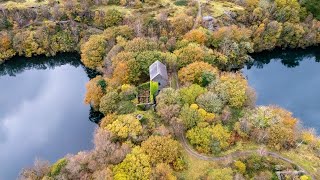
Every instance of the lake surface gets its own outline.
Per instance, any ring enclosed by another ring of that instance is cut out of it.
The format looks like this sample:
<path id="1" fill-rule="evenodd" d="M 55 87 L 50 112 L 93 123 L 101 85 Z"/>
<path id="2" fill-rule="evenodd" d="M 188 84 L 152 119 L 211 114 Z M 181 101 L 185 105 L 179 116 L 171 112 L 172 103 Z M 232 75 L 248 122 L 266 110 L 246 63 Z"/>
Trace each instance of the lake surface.
<path id="1" fill-rule="evenodd" d="M 313 47 L 304 50 L 300 49 L 296 50 L 277 50 L 270 52 L 264 52 L 253 56 L 255 61 L 249 64 L 243 70 L 251 86 L 256 90 L 258 99 L 257 100 L 257 105 L 270 105 L 268 104 L 278 105 L 287 109 L 300 119 L 305 127 L 314 128 L 320 135 L 320 64 L 320 47 Z"/>
<path id="2" fill-rule="evenodd" d="M 85 85 L 89 80 L 86 70 L 81 64 L 78 55 L 70 54 L 61 54 L 53 58 L 40 57 L 30 58 L 17 57 L 0 66 L 0 180 L 8 180 L 15 179 L 23 167 L 31 167 L 36 157 L 54 162 L 68 153 L 77 153 L 78 151 L 91 149 L 93 145 L 92 140 L 95 124 L 89 121 L 90 108 L 83 103 L 85 92 Z"/>

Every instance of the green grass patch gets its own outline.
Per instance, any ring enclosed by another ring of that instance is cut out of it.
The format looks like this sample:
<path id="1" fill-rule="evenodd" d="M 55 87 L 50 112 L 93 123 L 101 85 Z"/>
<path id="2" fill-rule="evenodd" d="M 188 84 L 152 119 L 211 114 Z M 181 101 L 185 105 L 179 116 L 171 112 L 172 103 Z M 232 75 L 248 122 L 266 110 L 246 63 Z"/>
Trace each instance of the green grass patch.
<path id="1" fill-rule="evenodd" d="M 218 165 L 214 162 L 201 160 L 187 153 L 188 152 L 183 151 L 183 154 L 188 165 L 187 169 L 180 172 L 177 172 L 176 174 L 179 180 L 180 179 L 189 180 L 200 179 L 210 168 L 214 167 L 218 167 Z"/>
<path id="2" fill-rule="evenodd" d="M 177 6 L 187 6 L 188 5 L 188 1 L 184 0 L 178 0 L 173 3 Z"/>
<path id="3" fill-rule="evenodd" d="M 150 81 L 150 102 L 154 102 L 155 97 L 159 89 L 159 85 L 158 82 Z"/>

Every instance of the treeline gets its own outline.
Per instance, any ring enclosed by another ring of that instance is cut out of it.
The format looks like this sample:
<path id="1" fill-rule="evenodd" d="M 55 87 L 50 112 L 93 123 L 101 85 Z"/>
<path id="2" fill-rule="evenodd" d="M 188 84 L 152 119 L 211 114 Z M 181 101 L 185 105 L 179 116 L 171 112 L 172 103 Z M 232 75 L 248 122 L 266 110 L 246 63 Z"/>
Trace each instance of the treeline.
<path id="1" fill-rule="evenodd" d="M 160 50 L 173 52 L 175 48 L 174 46 L 176 42 L 182 47 L 184 43 L 182 39 L 187 32 L 191 30 L 196 14 L 191 2 L 186 8 L 186 13 L 172 14 L 171 9 L 165 10 L 159 8 L 156 15 L 146 12 L 147 13 L 140 12 L 136 9 L 130 10 L 131 15 L 116 8 L 108 8 L 104 10 L 93 8 L 97 6 L 114 4 L 119 5 L 124 2 L 110 1 L 84 1 L 86 2 L 78 1 L 51 1 L 47 4 L 41 4 L 35 7 L 11 7 L 7 4 L 6 8 L 0 11 L 0 30 L 2 27 L 1 35 L 3 43 L 0 46 L 0 61 L 7 59 L 16 54 L 30 56 L 40 54 L 53 55 L 57 52 L 61 52 L 78 50 L 91 34 L 100 34 L 100 37 L 105 35 L 101 34 L 102 29 L 120 25 L 126 25 L 133 30 L 133 37 L 150 37 L 166 45 Z M 218 29 L 212 32 L 203 29 L 189 32 L 184 39 L 192 41 L 195 36 L 200 39 L 196 40 L 199 44 L 213 50 L 221 61 L 229 61 L 224 69 L 230 69 L 240 67 L 246 61 L 250 60 L 248 53 L 271 50 L 277 47 L 286 48 L 306 47 L 316 45 L 320 42 L 320 22 L 312 18 L 312 16 L 305 7 L 301 6 L 297 0 L 287 1 L 277 0 L 273 2 L 251 0 L 241 4 L 246 8 L 242 11 L 238 11 L 229 16 L 225 15 L 217 19 L 217 23 Z M 12 48 L 11 47 L 18 44 L 20 39 L 26 39 L 31 41 L 35 39 L 36 45 L 22 44 L 25 46 Z M 145 2 L 142 7 L 147 6 L 151 6 L 155 2 Z M 65 42 L 66 47 L 57 47 L 60 42 Z M 108 35 L 103 39 L 107 39 L 111 36 L 116 37 L 116 35 Z M 25 33 L 20 33 L 18 29 L 23 29 Z M 28 49 L 25 53 L 22 49 Z M 47 48 L 52 45 L 53 49 Z M 92 39 L 98 37 L 93 35 Z M 95 66 L 90 66 L 90 68 L 95 68 Z M 83 47 L 87 47 L 84 43 Z"/>
<path id="2" fill-rule="evenodd" d="M 0 37 L 2 42 L 0 46 L 1 53 L 0 54 L 0 61 L 8 59 L 15 55 L 30 57 L 43 54 L 47 56 L 53 56 L 60 52 L 69 52 L 76 51 L 80 40 L 80 28 L 71 27 L 73 26 L 68 23 L 60 24 L 53 22 L 46 22 L 44 26 L 42 26 L 26 29 L 20 29 L 12 31 L 0 31 Z"/>
<path id="3" fill-rule="evenodd" d="M 197 12 L 197 1 L 189 1 L 179 7 L 181 11 L 172 3 L 163 4 L 159 1 L 66 1 L 44 1 L 40 6 L 50 7 L 47 16 L 42 15 L 37 7 L 20 11 L 21 7 L 10 7 L 10 3 L 6 5 L 6 9 L 2 15 L 6 19 L 4 28 L 1 32 L 0 61 L 6 60 L 15 55 L 30 56 L 44 54 L 51 56 L 59 52 L 78 51 L 81 55 L 81 60 L 86 67 L 100 71 L 103 75 L 92 79 L 86 84 L 87 91 L 84 102 L 104 115 L 94 139 L 95 146 L 92 150 L 65 157 L 52 165 L 44 164 L 22 171 L 21 178 L 30 179 L 181 179 L 193 162 L 188 161 L 178 140 L 183 135 L 196 150 L 202 153 L 217 155 L 247 143 L 258 145 L 265 145 L 274 150 L 280 151 L 294 149 L 298 151 L 300 146 L 306 148 L 305 152 L 310 156 L 310 160 L 317 161 L 320 150 L 320 141 L 313 132 L 299 128 L 299 121 L 293 117 L 290 112 L 277 107 L 255 107 L 255 92 L 249 87 L 246 80 L 240 72 L 230 72 L 240 68 L 252 58 L 248 54 L 265 50 L 271 50 L 276 47 L 304 47 L 318 44 L 320 40 L 320 23 L 296 0 L 260 1 L 256 0 L 236 1 L 245 10 L 227 13 L 216 19 L 216 30 L 210 31 L 204 27 L 193 26 Z M 269 161 L 253 157 L 249 157 L 240 161 L 210 167 L 200 176 L 205 179 L 220 179 L 274 177 L 275 169 L 268 167 Z M 168 88 L 162 89 L 156 99 L 157 105 L 154 110 L 145 111 L 139 106 L 138 95 L 139 87 L 149 80 L 149 66 L 158 59 L 167 66 L 172 86 L 180 82 L 180 89 Z M 318 173 L 317 167 L 311 172 Z"/>

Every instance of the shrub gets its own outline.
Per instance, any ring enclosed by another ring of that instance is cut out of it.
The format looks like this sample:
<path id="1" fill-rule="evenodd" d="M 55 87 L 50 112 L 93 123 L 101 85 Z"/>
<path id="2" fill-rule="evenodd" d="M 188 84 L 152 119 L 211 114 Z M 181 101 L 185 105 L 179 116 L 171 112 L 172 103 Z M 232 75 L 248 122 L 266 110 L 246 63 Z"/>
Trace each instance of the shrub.
<path id="1" fill-rule="evenodd" d="M 50 173 L 50 176 L 55 176 L 59 175 L 61 170 L 66 166 L 68 162 L 67 163 L 67 159 L 63 158 L 61 159 L 60 159 L 55 163 L 52 165 Z"/>
<path id="2" fill-rule="evenodd" d="M 109 113 L 115 113 L 119 106 L 119 102 L 120 100 L 119 96 L 117 92 L 112 91 L 110 92 L 109 92 L 101 98 L 100 102 L 100 106 L 99 111 L 106 115 Z"/>
<path id="3" fill-rule="evenodd" d="M 111 10 L 107 10 L 105 18 L 105 22 L 107 28 L 108 27 L 119 25 L 123 19 L 123 16 L 121 12 L 115 9 L 109 9 Z"/>
<path id="4" fill-rule="evenodd" d="M 121 87 L 121 93 L 119 95 L 122 100 L 129 101 L 135 99 L 137 95 L 137 91 L 136 87 L 133 86 L 128 84 L 123 84 Z"/>
<path id="5" fill-rule="evenodd" d="M 204 120 L 200 114 L 197 109 L 190 108 L 186 103 L 181 110 L 179 118 L 179 120 L 180 118 L 187 129 L 190 129 L 197 125 L 200 122 L 204 121 Z"/>
<path id="6" fill-rule="evenodd" d="M 157 105 L 156 107 L 157 113 L 161 118 L 168 122 L 174 117 L 178 117 L 179 115 L 180 110 L 182 102 L 179 94 L 177 91 L 171 88 L 165 88 L 163 89 L 162 89 L 157 97 L 156 96 Z"/>
<path id="7" fill-rule="evenodd" d="M 236 168 L 240 173 L 245 174 L 246 170 L 246 165 L 242 162 L 238 160 L 239 161 L 235 161 L 234 164 Z"/>
<path id="8" fill-rule="evenodd" d="M 206 92 L 206 89 L 196 84 L 193 84 L 193 85 L 179 89 L 179 93 L 181 97 L 182 101 L 185 101 L 183 102 L 189 104 L 194 104 L 196 100 L 197 97 L 202 94 Z"/>
<path id="9" fill-rule="evenodd" d="M 203 128 L 197 126 L 187 131 L 186 136 L 190 142 L 191 145 L 195 146 L 196 149 L 200 152 L 207 153 L 211 152 L 211 146 L 210 148 L 211 140 L 211 131 L 209 127 Z"/>
<path id="10" fill-rule="evenodd" d="M 196 100 L 197 104 L 202 108 L 208 112 L 213 113 L 221 113 L 222 109 L 224 108 L 225 102 L 216 94 L 212 92 L 208 92 L 199 96 Z"/>
<path id="11" fill-rule="evenodd" d="M 122 101 L 118 103 L 117 115 L 118 114 L 129 114 L 134 112 L 136 108 L 136 106 L 130 101 Z"/>

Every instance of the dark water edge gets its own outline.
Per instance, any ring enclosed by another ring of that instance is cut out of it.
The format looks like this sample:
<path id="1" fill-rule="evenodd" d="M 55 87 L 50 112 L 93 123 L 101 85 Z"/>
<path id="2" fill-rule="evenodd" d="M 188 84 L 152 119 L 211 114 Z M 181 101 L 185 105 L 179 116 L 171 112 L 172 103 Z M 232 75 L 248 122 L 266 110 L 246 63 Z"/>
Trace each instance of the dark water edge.
<path id="1" fill-rule="evenodd" d="M 257 105 L 277 105 L 287 109 L 292 112 L 294 116 L 299 118 L 305 127 L 314 128 L 317 133 L 320 134 L 320 97 L 318 90 L 320 87 L 320 47 L 315 46 L 304 49 L 276 49 L 272 51 L 266 51 L 252 55 L 253 61 L 248 63 L 242 70 L 244 74 L 247 78 L 250 85 L 256 90 L 258 99 L 257 100 Z"/>
<path id="2" fill-rule="evenodd" d="M 271 63 L 272 60 L 277 59 L 285 66 L 289 68 L 293 68 L 299 66 L 301 61 L 302 61 L 307 57 L 315 57 L 315 62 L 320 62 L 320 47 L 318 46 L 311 46 L 307 48 L 294 48 L 296 49 L 288 48 L 284 49 L 280 48 L 276 48 L 271 51 L 264 51 L 257 53 L 250 54 L 250 55 L 253 59 L 253 60 L 247 63 L 246 62 L 245 68 L 250 69 L 254 66 L 254 67 L 259 68 L 263 68 L 264 65 Z"/>
<path id="3" fill-rule="evenodd" d="M 64 65 L 69 64 L 75 67 L 77 67 L 81 66 L 85 71 L 89 79 L 91 79 L 97 76 L 97 75 L 101 75 L 100 73 L 94 70 L 85 67 L 81 61 L 80 60 L 81 56 L 77 53 L 59 53 L 55 55 L 57 56 L 49 57 L 42 55 L 40 55 L 29 58 L 28 58 L 21 56 L 15 56 L 10 59 L 5 61 L 1 64 L 0 65 L 0 76 L 8 75 L 10 76 L 14 76 L 28 70 L 34 69 L 39 70 L 53 69 L 60 66 Z"/>
<path id="4" fill-rule="evenodd" d="M 85 84 L 92 78 L 99 74 L 92 70 L 85 68 L 81 62 L 79 54 L 73 53 L 62 53 L 52 57 L 38 56 L 30 58 L 21 57 L 17 56 L 0 64 L 0 172 L 0 180 L 15 179 L 21 169 L 32 165 L 35 158 L 47 159 L 52 163 L 69 153 L 76 153 L 82 150 L 90 150 L 93 146 L 92 141 L 94 130 L 97 125 L 91 122 L 97 122 L 101 118 L 99 113 L 95 112 L 88 106 L 83 104 L 83 100 L 85 92 Z"/>

